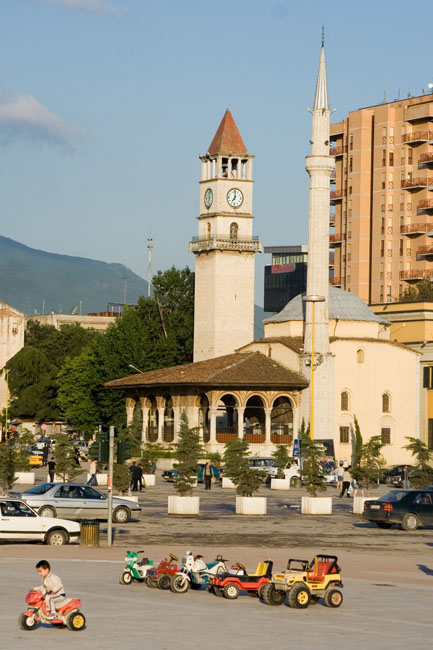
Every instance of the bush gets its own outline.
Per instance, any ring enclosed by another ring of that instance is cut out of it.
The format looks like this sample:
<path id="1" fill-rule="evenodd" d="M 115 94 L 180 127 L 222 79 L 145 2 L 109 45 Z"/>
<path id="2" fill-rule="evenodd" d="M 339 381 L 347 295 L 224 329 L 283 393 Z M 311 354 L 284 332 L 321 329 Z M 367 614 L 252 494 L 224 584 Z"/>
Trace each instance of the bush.
<path id="1" fill-rule="evenodd" d="M 300 446 L 301 467 L 300 472 L 301 480 L 306 486 L 307 491 L 315 498 L 318 492 L 322 492 L 326 490 L 327 484 L 323 469 L 322 460 L 324 452 L 324 447 L 320 441 L 312 440 L 310 436 L 310 427 L 305 428 L 305 424 L 303 421 L 299 432 Z"/>
<path id="2" fill-rule="evenodd" d="M 116 490 L 122 494 L 128 493 L 130 487 L 131 481 L 131 473 L 129 467 L 123 464 L 113 464 L 113 486 Z"/>
<path id="3" fill-rule="evenodd" d="M 73 480 L 82 471 L 80 467 L 77 467 L 76 460 L 76 448 L 72 440 L 65 434 L 57 434 L 54 455 L 56 466 L 55 470 L 57 475 L 61 477 L 64 482 Z"/>
<path id="4" fill-rule="evenodd" d="M 354 478 L 365 483 L 365 487 L 368 489 L 372 483 L 378 483 L 383 473 L 383 468 L 385 464 L 385 460 L 381 454 L 381 450 L 384 444 L 380 435 L 372 436 L 368 442 L 362 445 L 362 451 L 360 464 L 354 470 Z"/>
<path id="5" fill-rule="evenodd" d="M 142 451 L 140 460 L 143 470 L 143 474 L 151 474 L 154 466 L 159 456 L 158 450 L 154 444 L 150 443 L 146 443 Z"/>
<path id="6" fill-rule="evenodd" d="M 197 429 L 189 428 L 187 415 L 183 411 L 180 417 L 180 427 L 175 456 L 178 462 L 174 466 L 176 473 L 174 485 L 177 492 L 182 496 L 190 496 L 197 478 L 198 462 L 203 451 Z"/>
<path id="7" fill-rule="evenodd" d="M 284 470 L 287 466 L 291 458 L 288 452 L 287 445 L 277 445 L 276 449 L 270 454 L 274 457 L 277 469 L 277 478 L 282 479 L 284 478 Z"/>
<path id="8" fill-rule="evenodd" d="M 248 462 L 248 457 L 249 445 L 246 439 L 238 439 L 226 444 L 223 459 L 225 463 L 225 469 L 224 476 L 228 476 L 232 481 L 236 487 L 237 494 L 244 497 L 251 497 L 259 488 L 265 480 L 265 473 L 251 468 Z"/>
<path id="9" fill-rule="evenodd" d="M 12 438 L 0 443 L 0 485 L 4 493 L 7 495 L 12 488 L 15 482 L 15 473 L 17 465 L 17 454 L 15 448 L 15 440 Z"/>
<path id="10" fill-rule="evenodd" d="M 419 488 L 431 485 L 433 481 L 433 469 L 430 464 L 433 459 L 433 451 L 428 449 L 427 445 L 418 438 L 406 437 L 409 442 L 404 448 L 410 451 L 415 459 L 415 470 L 410 480 L 412 487 Z"/>

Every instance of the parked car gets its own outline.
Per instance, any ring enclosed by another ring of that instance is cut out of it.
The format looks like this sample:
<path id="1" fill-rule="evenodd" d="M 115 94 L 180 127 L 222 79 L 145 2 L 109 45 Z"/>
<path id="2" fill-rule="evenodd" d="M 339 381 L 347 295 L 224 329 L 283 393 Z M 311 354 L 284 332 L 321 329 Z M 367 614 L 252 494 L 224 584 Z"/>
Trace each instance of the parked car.
<path id="1" fill-rule="evenodd" d="M 41 516 L 48 517 L 55 517 L 59 514 L 69 518 L 88 518 L 107 519 L 108 511 L 108 499 L 107 495 L 96 489 L 85 484 L 69 483 L 43 483 L 24 492 L 21 497 L 26 503 L 38 511 Z M 130 519 L 132 514 L 138 514 L 142 508 L 136 503 L 113 495 L 113 520 L 117 523 L 127 523 Z"/>
<path id="2" fill-rule="evenodd" d="M 59 546 L 69 542 L 71 539 L 76 540 L 80 533 L 80 527 L 79 523 L 53 517 L 44 517 L 37 514 L 34 510 L 21 500 L 2 497 L 0 500 L 0 541 L 41 541 L 47 544 Z"/>
<path id="3" fill-rule="evenodd" d="M 369 500 L 364 503 L 363 519 L 374 523 L 381 528 L 390 528 L 395 524 L 400 524 L 403 529 L 407 531 L 414 531 L 420 526 L 433 525 L 433 488 L 425 488 L 416 490 L 394 490 L 376 500 Z"/>
<path id="4" fill-rule="evenodd" d="M 403 469 L 406 465 L 397 465 L 386 472 L 383 477 L 383 482 L 387 484 L 392 485 L 396 487 L 401 487 L 403 482 Z M 409 481 L 415 470 L 415 467 L 408 465 Z"/>
<path id="5" fill-rule="evenodd" d="M 162 478 L 169 482 L 173 482 L 177 474 L 176 469 L 170 469 L 162 472 Z M 203 478 L 203 472 L 205 465 L 204 463 L 199 463 L 197 471 L 197 482 L 202 483 L 204 479 Z M 212 466 L 213 477 L 216 479 L 220 479 L 221 469 L 213 466 Z"/>
<path id="6" fill-rule="evenodd" d="M 275 464 L 275 459 L 272 457 L 251 457 L 247 460 L 249 465 L 253 470 L 265 471 L 269 474 L 272 467 L 273 468 Z"/>
<path id="7" fill-rule="evenodd" d="M 43 462 L 42 461 L 42 454 L 39 453 L 31 450 L 30 450 L 26 452 L 28 459 L 30 465 L 38 467 L 38 466 L 42 466 Z"/>

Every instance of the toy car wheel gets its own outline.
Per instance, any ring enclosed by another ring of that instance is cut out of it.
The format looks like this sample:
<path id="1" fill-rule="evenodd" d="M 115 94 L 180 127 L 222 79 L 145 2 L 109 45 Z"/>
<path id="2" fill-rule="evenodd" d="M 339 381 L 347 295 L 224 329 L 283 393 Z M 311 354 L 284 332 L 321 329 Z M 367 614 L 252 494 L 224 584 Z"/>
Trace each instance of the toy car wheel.
<path id="1" fill-rule="evenodd" d="M 343 595 L 341 591 L 337 589 L 333 589 L 331 588 L 326 591 L 324 598 L 326 606 L 334 608 L 340 607 L 343 601 Z"/>
<path id="2" fill-rule="evenodd" d="M 223 589 L 223 596 L 228 599 L 237 599 L 239 595 L 239 586 L 233 583 L 228 583 Z"/>
<path id="3" fill-rule="evenodd" d="M 133 579 L 133 577 L 130 571 L 124 571 L 121 575 L 120 579 L 120 583 L 126 585 L 128 585 L 132 583 Z"/>
<path id="4" fill-rule="evenodd" d="M 147 577 L 146 582 L 147 586 L 150 588 L 157 588 L 158 586 L 157 580 L 155 578 Z"/>
<path id="5" fill-rule="evenodd" d="M 299 609 L 303 609 L 308 607 L 310 603 L 311 599 L 311 595 L 309 589 L 301 584 L 297 584 L 291 589 L 288 594 L 288 600 L 290 607 Z"/>
<path id="6" fill-rule="evenodd" d="M 409 513 L 405 515 L 401 524 L 402 528 L 406 531 L 415 531 L 419 525 L 419 521 L 417 516 L 415 514 Z"/>
<path id="7" fill-rule="evenodd" d="M 69 540 L 69 537 L 66 531 L 58 529 L 49 532 L 46 537 L 46 544 L 50 545 L 59 546 L 66 544 Z"/>
<path id="8" fill-rule="evenodd" d="M 269 605 L 274 606 L 282 605 L 285 599 L 285 592 L 283 591 L 276 590 L 272 583 L 268 583 L 262 587 L 259 593 L 261 598 L 265 603 Z"/>
<path id="9" fill-rule="evenodd" d="M 67 626 L 70 630 L 75 631 L 79 631 L 85 628 L 85 616 L 80 611 L 76 611 L 69 615 L 66 621 Z"/>
<path id="10" fill-rule="evenodd" d="M 171 591 L 175 593 L 187 593 L 189 586 L 189 582 L 187 578 L 182 574 L 178 575 L 172 576 L 171 583 Z"/>
<path id="11" fill-rule="evenodd" d="M 171 586 L 171 575 L 169 574 L 162 574 L 158 576 L 157 581 L 157 587 L 162 590 L 169 590 Z"/>
<path id="12" fill-rule="evenodd" d="M 33 616 L 29 617 L 24 614 L 20 614 L 18 621 L 19 623 L 19 627 L 23 630 L 28 631 L 36 629 L 37 625 L 37 622 L 35 617 Z"/>
<path id="13" fill-rule="evenodd" d="M 116 523 L 127 523 L 130 519 L 131 515 L 130 511 L 127 507 L 119 506 L 114 510 L 113 515 L 113 521 Z"/>

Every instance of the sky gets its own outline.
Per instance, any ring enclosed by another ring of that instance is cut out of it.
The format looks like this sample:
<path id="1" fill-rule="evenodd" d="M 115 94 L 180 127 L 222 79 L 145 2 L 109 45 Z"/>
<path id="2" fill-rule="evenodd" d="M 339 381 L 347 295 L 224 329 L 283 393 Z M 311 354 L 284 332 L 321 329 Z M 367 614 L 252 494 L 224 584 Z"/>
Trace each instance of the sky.
<path id="1" fill-rule="evenodd" d="M 433 78 L 430 24 L 431 1 L 419 0 L 415 14 L 403 0 L 290 2 L 285 0 L 41 0 L 0 0 L 0 233 L 32 247 L 52 252 L 123 263 L 145 278 L 147 273 L 147 237 L 153 237 L 153 270 L 195 265 L 187 243 L 198 232 L 200 155 L 206 152 L 226 108 L 230 107 L 249 152 L 254 154 L 254 232 L 267 245 L 307 243 L 308 183 L 304 160 L 311 135 L 311 116 L 306 110 L 312 103 L 320 50 L 321 26 L 325 24 L 328 79 L 334 121 L 339 121 L 351 110 L 382 102 L 385 91 L 389 100 L 419 94 Z M 256 255 L 256 303 L 263 305 L 263 268 L 271 256 Z"/>

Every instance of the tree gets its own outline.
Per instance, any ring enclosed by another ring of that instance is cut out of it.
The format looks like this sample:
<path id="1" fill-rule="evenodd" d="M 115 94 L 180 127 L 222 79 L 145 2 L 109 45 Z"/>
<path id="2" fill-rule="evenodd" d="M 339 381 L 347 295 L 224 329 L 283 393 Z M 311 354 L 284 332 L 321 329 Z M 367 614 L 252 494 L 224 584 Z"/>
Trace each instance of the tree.
<path id="1" fill-rule="evenodd" d="M 246 439 L 239 439 L 226 443 L 223 458 L 225 465 L 225 470 L 224 475 L 231 479 L 236 487 L 237 495 L 245 497 L 251 497 L 259 488 L 265 479 L 265 473 L 251 468 L 248 462 L 249 445 Z"/>
<path id="2" fill-rule="evenodd" d="M 311 439 L 310 432 L 310 427 L 305 428 L 305 423 L 303 420 L 298 435 L 300 442 L 300 451 L 301 465 L 300 472 L 301 480 L 306 486 L 307 491 L 315 498 L 318 492 L 322 492 L 326 490 L 327 484 L 323 469 L 322 460 L 324 452 L 324 446 L 318 441 Z"/>
<path id="3" fill-rule="evenodd" d="M 22 433 L 17 440 L 15 438 L 15 452 L 17 456 L 15 466 L 15 472 L 25 472 L 29 470 L 30 466 L 28 455 L 28 449 L 30 445 L 34 444 L 35 438 L 32 432 L 28 429 L 24 429 Z"/>
<path id="4" fill-rule="evenodd" d="M 382 475 L 384 465 L 387 463 L 381 453 L 382 448 L 384 444 L 380 435 L 372 436 L 368 441 L 362 445 L 362 452 L 360 462 L 360 469 L 359 474 L 354 477 L 359 479 L 365 483 L 365 486 L 368 490 L 372 483 L 378 483 Z"/>
<path id="5" fill-rule="evenodd" d="M 122 494 L 128 493 L 130 487 L 131 481 L 131 473 L 129 467 L 123 464 L 113 464 L 113 487 Z"/>
<path id="6" fill-rule="evenodd" d="M 287 445 L 277 445 L 276 449 L 271 454 L 275 459 L 277 470 L 277 478 L 282 479 L 284 478 L 284 470 L 287 466 L 291 458 L 288 452 Z"/>
<path id="7" fill-rule="evenodd" d="M 415 470 L 410 480 L 413 487 L 419 488 L 431 485 L 433 481 L 433 469 L 431 465 L 433 458 L 433 450 L 428 449 L 427 445 L 418 438 L 410 437 L 405 438 L 410 442 L 403 448 L 410 451 L 415 460 Z"/>
<path id="8" fill-rule="evenodd" d="M 143 470 L 143 474 L 151 474 L 155 464 L 159 456 L 157 447 L 159 446 L 152 443 L 146 443 L 142 451 L 140 460 Z"/>
<path id="9" fill-rule="evenodd" d="M 6 495 L 12 488 L 15 482 L 15 476 L 17 461 L 17 455 L 15 449 L 15 440 L 11 438 L 0 444 L 0 485 Z"/>
<path id="10" fill-rule="evenodd" d="M 433 302 L 433 284 L 429 279 L 425 278 L 416 283 L 415 287 L 408 287 L 401 298 L 401 302 Z"/>
<path id="11" fill-rule="evenodd" d="M 25 336 L 25 347 L 31 347 L 38 350 L 43 353 L 50 363 L 59 369 L 62 367 L 67 358 L 73 358 L 79 355 L 82 350 L 90 345 L 94 339 L 98 337 L 99 333 L 91 329 L 86 329 L 77 324 L 67 324 L 63 325 L 58 329 L 51 325 L 44 325 L 36 320 L 29 320 L 26 327 Z"/>
<path id="12" fill-rule="evenodd" d="M 62 478 L 63 482 L 72 481 L 82 471 L 76 462 L 76 449 L 71 439 L 65 434 L 56 434 L 56 444 L 54 453 L 54 457 L 56 465 L 56 474 Z"/>
<path id="13" fill-rule="evenodd" d="M 178 462 L 174 466 L 176 472 L 174 488 L 182 496 L 191 496 L 193 488 L 197 479 L 197 473 L 198 461 L 203 451 L 197 429 L 189 428 L 187 414 L 183 411 L 180 417 L 180 426 L 178 440 L 176 446 L 176 458 Z"/>

